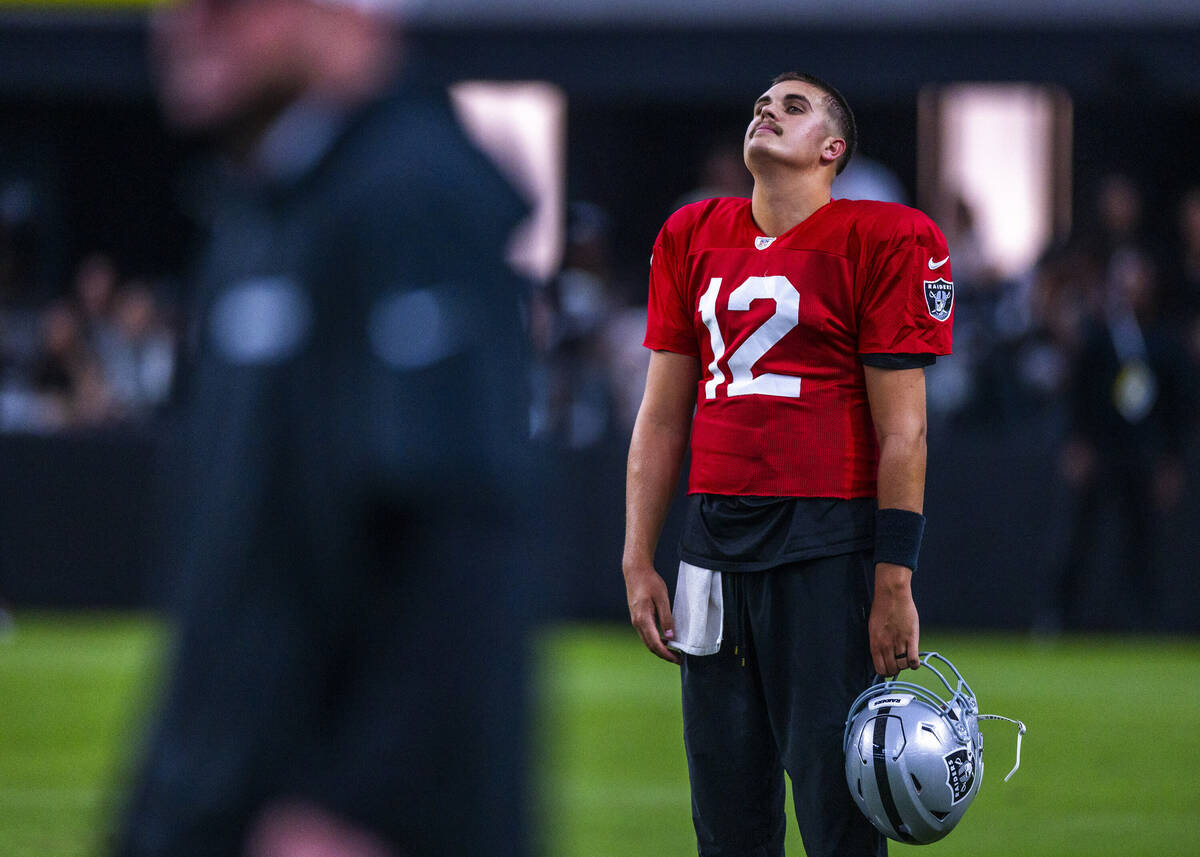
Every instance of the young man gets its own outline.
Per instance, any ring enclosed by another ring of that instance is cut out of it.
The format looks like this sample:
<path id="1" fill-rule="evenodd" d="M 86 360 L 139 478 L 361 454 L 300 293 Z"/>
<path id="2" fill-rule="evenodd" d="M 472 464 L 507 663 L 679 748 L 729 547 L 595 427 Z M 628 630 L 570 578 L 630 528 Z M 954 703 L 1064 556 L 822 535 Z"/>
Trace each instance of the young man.
<path id="1" fill-rule="evenodd" d="M 629 453 L 624 571 L 632 623 L 651 652 L 682 667 L 684 729 L 700 855 L 783 855 L 785 770 L 792 780 L 797 818 L 809 857 L 884 854 L 884 840 L 854 807 L 844 780 L 841 738 L 847 709 L 875 672 L 888 675 L 919 666 L 918 617 L 910 587 L 924 525 L 922 513 L 926 457 L 924 367 L 950 351 L 953 289 L 946 241 L 933 222 L 915 210 L 891 203 L 831 199 L 832 181 L 851 156 L 857 136 L 853 116 L 838 91 L 812 75 L 782 74 L 756 102 L 744 141 L 745 161 L 755 180 L 752 199 L 717 198 L 683 207 L 666 221 L 653 250 L 646 346 L 654 351 Z M 692 460 L 674 613 L 652 557 L 690 435 Z"/>

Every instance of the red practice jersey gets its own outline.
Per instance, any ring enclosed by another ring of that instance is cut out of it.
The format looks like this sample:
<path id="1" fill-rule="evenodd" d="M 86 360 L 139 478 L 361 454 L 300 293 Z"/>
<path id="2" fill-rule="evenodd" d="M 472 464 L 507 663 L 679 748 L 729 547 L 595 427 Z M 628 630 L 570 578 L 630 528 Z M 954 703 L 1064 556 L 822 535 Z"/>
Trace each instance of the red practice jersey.
<path id="1" fill-rule="evenodd" d="M 946 240 L 928 216 L 906 206 L 872 201 L 834 200 L 776 239 L 763 235 L 753 220 L 749 199 L 719 198 L 687 205 L 670 216 L 656 240 L 651 265 L 646 347 L 695 356 L 702 364 L 691 441 L 690 492 L 735 495 L 854 498 L 875 496 L 878 447 L 869 409 L 860 355 L 946 355 L 951 349 L 953 286 Z"/>

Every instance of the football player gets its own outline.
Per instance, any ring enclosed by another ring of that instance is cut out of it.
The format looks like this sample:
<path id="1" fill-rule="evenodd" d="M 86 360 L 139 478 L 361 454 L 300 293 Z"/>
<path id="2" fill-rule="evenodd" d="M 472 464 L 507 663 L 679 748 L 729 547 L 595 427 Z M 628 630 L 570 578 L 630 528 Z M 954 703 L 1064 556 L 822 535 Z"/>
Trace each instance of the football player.
<path id="1" fill-rule="evenodd" d="M 681 666 L 684 728 L 699 854 L 784 854 L 784 771 L 792 780 L 798 824 L 809 857 L 884 854 L 884 840 L 854 807 L 843 776 L 842 732 L 848 707 L 876 671 L 887 676 L 919 665 L 918 613 L 910 590 L 923 532 L 926 431 L 924 367 L 950 352 L 954 289 L 946 240 L 933 222 L 919 211 L 893 203 L 831 199 L 832 182 L 853 154 L 857 133 L 851 109 L 834 87 L 811 75 L 792 72 L 779 76 L 755 102 L 743 143 L 744 159 L 754 179 L 752 198 L 715 198 L 682 207 L 663 225 L 652 252 L 646 345 L 653 353 L 628 458 L 626 543 L 622 562 L 631 620 L 649 651 Z M 689 499 L 674 606 L 652 557 L 690 437 Z"/>

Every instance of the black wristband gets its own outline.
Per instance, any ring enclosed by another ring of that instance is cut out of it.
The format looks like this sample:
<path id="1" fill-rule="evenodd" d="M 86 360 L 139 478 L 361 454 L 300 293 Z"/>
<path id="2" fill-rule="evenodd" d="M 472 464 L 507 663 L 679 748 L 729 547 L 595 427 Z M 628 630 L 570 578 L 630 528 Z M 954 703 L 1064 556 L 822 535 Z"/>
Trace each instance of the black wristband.
<path id="1" fill-rule="evenodd" d="M 926 520 L 924 515 L 912 511 L 894 508 L 882 508 L 875 512 L 875 546 L 874 563 L 886 562 L 907 567 L 915 572 L 917 565 Z"/>

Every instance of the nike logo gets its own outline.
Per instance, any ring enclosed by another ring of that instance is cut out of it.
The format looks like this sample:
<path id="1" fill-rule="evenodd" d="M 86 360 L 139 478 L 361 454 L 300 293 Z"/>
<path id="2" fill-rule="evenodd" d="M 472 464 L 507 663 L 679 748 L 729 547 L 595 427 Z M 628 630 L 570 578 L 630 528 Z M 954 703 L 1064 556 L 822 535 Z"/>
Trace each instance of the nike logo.
<path id="1" fill-rule="evenodd" d="M 949 261 L 949 255 L 940 261 L 935 262 L 932 257 L 928 260 L 928 268 L 931 270 L 936 270 L 943 266 L 947 262 Z"/>

